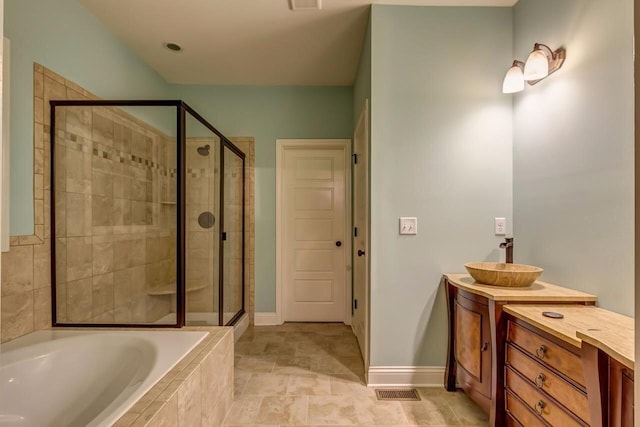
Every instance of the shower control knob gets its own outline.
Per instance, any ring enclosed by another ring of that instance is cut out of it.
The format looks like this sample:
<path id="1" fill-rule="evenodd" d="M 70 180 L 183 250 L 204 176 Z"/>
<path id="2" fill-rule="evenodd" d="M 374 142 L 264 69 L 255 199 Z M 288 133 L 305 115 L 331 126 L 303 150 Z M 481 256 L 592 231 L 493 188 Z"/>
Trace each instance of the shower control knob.
<path id="1" fill-rule="evenodd" d="M 337 247 L 341 247 L 342 246 L 342 242 L 341 241 L 337 241 L 336 244 Z"/>
<path id="2" fill-rule="evenodd" d="M 360 250 L 357 251 L 357 255 L 360 257 L 364 256 L 365 255 L 365 251 L 360 249 Z"/>

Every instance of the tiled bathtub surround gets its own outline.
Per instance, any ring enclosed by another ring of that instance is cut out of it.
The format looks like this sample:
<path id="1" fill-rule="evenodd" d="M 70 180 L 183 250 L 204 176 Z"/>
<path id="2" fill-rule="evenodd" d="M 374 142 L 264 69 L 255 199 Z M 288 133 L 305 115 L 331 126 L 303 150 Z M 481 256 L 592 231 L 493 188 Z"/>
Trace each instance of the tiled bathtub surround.
<path id="1" fill-rule="evenodd" d="M 233 353 L 233 329 L 228 327 L 187 327 L 186 330 L 200 330 L 209 332 L 209 336 L 185 357 L 114 424 L 114 427 L 142 426 L 157 427 L 161 426 L 172 427 L 217 427 L 222 425 L 223 421 L 231 406 L 233 398 Z"/>
<path id="2" fill-rule="evenodd" d="M 1 327 L 1 341 L 6 342 L 35 330 L 51 327 L 50 202 L 49 99 L 97 99 L 91 93 L 38 64 L 34 64 L 34 186 L 35 234 L 27 236 L 11 236 L 10 251 L 2 254 Z M 107 229 L 108 225 L 97 226 L 95 251 L 96 257 L 96 317 L 104 316 L 110 319 L 111 283 L 113 283 L 114 319 L 124 313 L 115 309 L 115 301 L 128 291 L 133 295 L 139 291 L 135 287 L 145 283 L 147 270 L 140 254 L 147 250 L 147 238 L 139 229 L 148 226 L 141 222 L 147 221 L 146 199 L 143 217 L 139 203 L 136 218 L 141 224 L 134 224 L 131 216 L 131 234 L 116 234 L 116 230 L 123 231 L 125 219 L 123 210 L 122 221 L 116 211 L 120 200 L 124 206 L 127 200 L 141 202 L 132 194 L 130 199 L 120 189 L 117 173 L 113 182 L 114 200 L 113 235 L 98 233 Z M 255 228 L 254 223 L 254 138 L 230 138 L 247 154 L 246 181 L 246 237 L 245 277 L 247 283 L 246 308 L 253 323 L 254 267 Z M 91 284 L 91 292 L 74 293 L 80 288 L 71 289 L 72 304 L 65 304 L 69 297 L 64 288 L 58 308 L 62 314 L 71 307 L 73 313 L 76 294 L 80 298 L 91 299 L 91 314 L 93 318 L 94 272 L 94 236 L 72 236 L 71 248 L 62 249 L 59 253 L 84 258 L 85 273 L 80 268 L 71 274 L 88 274 L 91 265 L 91 278 L 81 279 Z M 152 250 L 151 259 L 160 262 L 164 251 L 162 239 L 167 237 L 160 234 L 151 242 Z M 99 188 L 109 187 L 97 168 L 95 177 Z M 100 116 L 96 138 L 104 137 L 104 121 Z M 173 189 L 160 187 L 158 191 L 170 195 Z M 57 227 L 66 227 L 67 222 L 57 218 Z M 99 150 L 96 155 L 91 149 L 91 156 L 102 156 L 106 149 Z M 109 222 L 108 217 L 98 217 L 98 223 Z M 76 224 L 72 224 L 72 234 L 81 228 Z M 134 253 L 134 257 L 126 259 L 122 253 Z M 134 312 L 147 314 L 140 305 Z M 59 255 L 57 261 L 64 265 L 65 257 Z M 135 190 L 141 197 L 143 189 L 141 185 Z M 96 203 L 109 203 L 104 199 L 97 199 Z M 83 248 L 91 251 L 91 260 Z M 86 222 L 82 222 L 83 228 L 90 219 L 87 214 Z M 136 145 L 136 150 L 142 150 L 142 145 Z M 62 276 L 63 284 L 69 279 Z M 145 184 L 145 200 L 147 195 L 147 188 Z"/>

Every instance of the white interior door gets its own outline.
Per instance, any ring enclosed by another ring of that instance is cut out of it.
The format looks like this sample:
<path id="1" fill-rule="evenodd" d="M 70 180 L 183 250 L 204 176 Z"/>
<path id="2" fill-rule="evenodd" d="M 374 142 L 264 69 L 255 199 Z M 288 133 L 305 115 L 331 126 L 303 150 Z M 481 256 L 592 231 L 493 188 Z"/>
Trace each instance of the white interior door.
<path id="1" fill-rule="evenodd" d="M 315 140 L 283 147 L 280 168 L 280 233 L 282 257 L 281 272 L 283 299 L 283 321 L 344 322 L 347 306 L 347 261 L 350 246 L 346 241 L 348 236 L 347 197 L 349 141 L 319 141 Z"/>
<path id="2" fill-rule="evenodd" d="M 353 176 L 354 176 L 353 193 L 354 227 L 358 234 L 354 233 L 353 244 L 353 300 L 354 306 L 352 322 L 352 328 L 357 338 L 365 365 L 368 366 L 369 296 L 369 183 L 368 138 L 368 102 L 367 100 L 360 117 L 354 135 L 354 152 L 355 156 Z"/>

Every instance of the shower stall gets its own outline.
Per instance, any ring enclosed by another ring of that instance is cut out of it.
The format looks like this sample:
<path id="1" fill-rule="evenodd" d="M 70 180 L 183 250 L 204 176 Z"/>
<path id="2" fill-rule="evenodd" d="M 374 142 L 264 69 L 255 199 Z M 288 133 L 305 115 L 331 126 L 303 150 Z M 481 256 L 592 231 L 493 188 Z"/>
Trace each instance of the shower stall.
<path id="1" fill-rule="evenodd" d="M 245 312 L 245 154 L 183 101 L 131 101 L 67 100 L 51 101 L 50 134 L 52 199 L 51 204 L 52 232 L 52 313 L 54 326 L 125 326 L 180 327 L 186 325 L 233 325 Z"/>

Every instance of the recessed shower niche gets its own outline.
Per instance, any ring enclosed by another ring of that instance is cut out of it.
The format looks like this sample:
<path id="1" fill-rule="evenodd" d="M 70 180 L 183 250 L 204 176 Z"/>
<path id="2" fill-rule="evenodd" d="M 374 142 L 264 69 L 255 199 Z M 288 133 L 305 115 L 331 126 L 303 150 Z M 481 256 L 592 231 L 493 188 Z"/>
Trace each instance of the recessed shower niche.
<path id="1" fill-rule="evenodd" d="M 189 106 L 180 101 L 131 101 L 67 100 L 51 101 L 52 219 L 55 224 L 52 240 L 53 325 L 58 326 L 144 326 L 233 325 L 245 312 L 244 255 L 244 212 L 245 154 Z"/>

